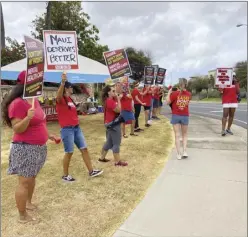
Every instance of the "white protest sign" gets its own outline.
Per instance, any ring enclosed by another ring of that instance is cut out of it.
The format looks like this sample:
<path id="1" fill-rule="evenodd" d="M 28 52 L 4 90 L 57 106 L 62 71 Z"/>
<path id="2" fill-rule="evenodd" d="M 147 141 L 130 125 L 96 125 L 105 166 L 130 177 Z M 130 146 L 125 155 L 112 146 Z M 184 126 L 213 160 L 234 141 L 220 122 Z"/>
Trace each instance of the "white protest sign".
<path id="1" fill-rule="evenodd" d="M 77 39 L 77 35 L 75 31 L 60 31 L 48 30 L 44 30 L 43 33 L 43 38 L 45 50 L 46 58 L 47 69 L 50 70 L 65 70 L 78 69 L 78 54 Z"/>
<path id="2" fill-rule="evenodd" d="M 224 87 L 232 85 L 233 75 L 233 68 L 217 68 L 216 71 L 215 86 L 220 88 L 224 88 Z"/>

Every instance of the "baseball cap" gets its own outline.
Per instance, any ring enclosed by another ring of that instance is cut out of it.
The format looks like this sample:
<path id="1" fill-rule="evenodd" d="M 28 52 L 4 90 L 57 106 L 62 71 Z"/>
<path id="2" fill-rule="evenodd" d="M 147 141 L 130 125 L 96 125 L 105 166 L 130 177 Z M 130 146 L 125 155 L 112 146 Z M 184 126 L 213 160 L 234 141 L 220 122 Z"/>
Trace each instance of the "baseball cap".
<path id="1" fill-rule="evenodd" d="M 26 70 L 23 70 L 23 71 L 19 73 L 17 80 L 17 84 L 19 84 L 24 85 L 25 83 L 26 74 Z"/>
<path id="2" fill-rule="evenodd" d="M 73 86 L 72 83 L 71 83 L 67 81 L 65 81 L 65 85 L 64 86 L 65 88 L 69 88 Z"/>

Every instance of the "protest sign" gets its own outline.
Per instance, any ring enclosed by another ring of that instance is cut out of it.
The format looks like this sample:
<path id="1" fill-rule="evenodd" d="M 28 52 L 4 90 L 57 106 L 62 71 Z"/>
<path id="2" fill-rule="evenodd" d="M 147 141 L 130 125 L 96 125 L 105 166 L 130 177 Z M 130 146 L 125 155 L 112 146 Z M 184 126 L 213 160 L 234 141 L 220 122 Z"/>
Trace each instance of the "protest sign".
<path id="1" fill-rule="evenodd" d="M 232 85 L 233 75 L 233 68 L 217 68 L 216 71 L 215 86 L 217 87 L 226 88 L 224 87 L 228 86 Z"/>
<path id="2" fill-rule="evenodd" d="M 152 65 L 153 68 L 154 66 L 154 83 L 155 83 L 157 72 L 159 68 L 159 65 Z"/>
<path id="3" fill-rule="evenodd" d="M 152 66 L 145 66 L 144 71 L 144 84 L 147 85 L 152 85 L 154 84 L 154 80 L 155 68 Z"/>
<path id="4" fill-rule="evenodd" d="M 158 68 L 157 74 L 156 77 L 155 84 L 159 85 L 163 85 L 165 77 L 166 71 L 166 69 L 162 68 Z"/>
<path id="5" fill-rule="evenodd" d="M 44 30 L 43 33 L 43 38 L 45 47 L 46 59 L 47 69 L 50 70 L 66 70 L 77 69 L 79 68 L 78 63 L 78 53 L 77 40 L 77 36 L 75 31 L 54 31 Z"/>
<path id="6" fill-rule="evenodd" d="M 124 76 L 128 76 L 132 74 L 131 69 L 125 49 L 120 49 L 112 51 L 104 52 L 103 55 L 109 70 L 110 75 L 112 79 L 116 79 Z"/>
<path id="7" fill-rule="evenodd" d="M 27 58 L 27 70 L 24 87 L 23 98 L 32 98 L 36 97 L 41 96 L 43 92 L 44 72 L 44 50 L 43 43 L 40 41 L 27 36 L 24 36 L 25 46 L 26 46 Z"/>

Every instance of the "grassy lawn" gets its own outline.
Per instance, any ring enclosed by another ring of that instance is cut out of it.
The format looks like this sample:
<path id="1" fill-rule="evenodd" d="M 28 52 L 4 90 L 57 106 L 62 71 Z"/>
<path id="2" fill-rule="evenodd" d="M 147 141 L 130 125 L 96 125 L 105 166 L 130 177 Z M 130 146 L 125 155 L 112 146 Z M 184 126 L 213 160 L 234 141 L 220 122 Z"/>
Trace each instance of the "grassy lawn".
<path id="1" fill-rule="evenodd" d="M 199 101 L 201 102 L 221 102 L 222 101 L 221 98 L 205 98 L 201 100 Z M 247 99 L 246 98 L 242 98 L 241 103 L 247 103 Z"/>
<path id="2" fill-rule="evenodd" d="M 146 130 L 137 137 L 130 137 L 123 140 L 121 147 L 121 155 L 123 159 L 129 162 L 129 167 L 114 167 L 113 161 L 106 164 L 102 164 L 97 161 L 99 157 L 101 148 L 105 140 L 105 132 L 102 115 L 81 116 L 80 123 L 85 135 L 89 148 L 93 163 L 95 167 L 104 169 L 103 176 L 92 179 L 88 179 L 88 174 L 78 151 L 75 151 L 71 164 L 71 174 L 77 179 L 77 183 L 69 184 L 61 182 L 63 149 L 62 144 L 57 145 L 52 143 L 48 143 L 48 157 L 45 165 L 38 176 L 34 198 L 34 203 L 38 204 L 39 210 L 33 214 L 41 220 L 38 224 L 29 224 L 23 225 L 17 223 L 17 210 L 15 206 L 14 192 L 17 182 L 16 176 L 7 176 L 9 145 L 11 140 L 12 130 L 5 128 L 2 129 L 2 164 L 1 168 L 2 174 L 2 226 L 2 236 L 11 237 L 15 237 L 19 236 L 24 237 L 60 237 L 64 236 L 71 237 L 107 237 L 112 235 L 115 231 L 125 220 L 144 196 L 147 190 L 160 173 L 171 150 L 173 145 L 172 130 L 168 120 L 164 118 L 158 122 L 154 122 L 152 127 Z M 59 127 L 57 123 L 52 123 L 47 126 L 52 133 L 59 134 Z M 112 151 L 107 156 L 112 160 Z M 142 120 L 140 124 L 145 124 Z"/>

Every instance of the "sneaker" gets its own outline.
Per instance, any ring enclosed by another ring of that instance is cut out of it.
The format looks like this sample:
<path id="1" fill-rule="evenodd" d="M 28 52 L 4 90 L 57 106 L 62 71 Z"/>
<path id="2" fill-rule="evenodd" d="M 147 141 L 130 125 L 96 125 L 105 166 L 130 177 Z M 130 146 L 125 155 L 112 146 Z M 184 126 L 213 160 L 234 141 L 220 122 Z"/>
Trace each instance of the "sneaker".
<path id="1" fill-rule="evenodd" d="M 226 132 L 227 133 L 231 135 L 233 135 L 233 132 L 229 129 L 227 129 Z"/>
<path id="2" fill-rule="evenodd" d="M 183 159 L 182 158 L 180 154 L 177 154 L 177 159 L 179 160 Z"/>
<path id="3" fill-rule="evenodd" d="M 101 175 L 103 172 L 103 170 L 96 170 L 92 169 L 94 170 L 90 173 L 89 174 L 90 177 L 95 177 Z"/>
<path id="4" fill-rule="evenodd" d="M 70 175 L 66 175 L 68 176 L 62 176 L 62 180 L 68 182 L 72 182 L 76 180 Z"/>
<path id="5" fill-rule="evenodd" d="M 182 158 L 185 158 L 183 159 L 188 158 L 188 156 L 187 152 L 184 152 Z"/>
<path id="6" fill-rule="evenodd" d="M 226 136 L 227 132 L 226 134 L 226 131 L 222 131 L 221 134 L 222 136 Z"/>

